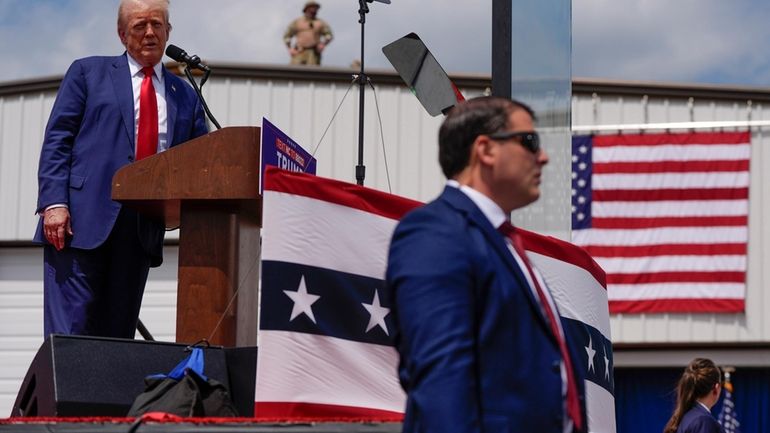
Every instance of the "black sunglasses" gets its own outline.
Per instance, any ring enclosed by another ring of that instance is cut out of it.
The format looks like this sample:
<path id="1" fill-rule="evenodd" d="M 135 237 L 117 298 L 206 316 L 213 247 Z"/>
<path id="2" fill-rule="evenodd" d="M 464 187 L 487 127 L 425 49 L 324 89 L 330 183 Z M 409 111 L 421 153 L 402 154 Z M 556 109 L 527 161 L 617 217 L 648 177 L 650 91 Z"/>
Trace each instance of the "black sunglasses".
<path id="1" fill-rule="evenodd" d="M 507 140 L 517 138 L 521 144 L 521 145 L 534 154 L 536 154 L 541 150 L 539 135 L 535 132 L 496 132 L 498 133 L 486 134 L 488 137 L 494 140 Z"/>

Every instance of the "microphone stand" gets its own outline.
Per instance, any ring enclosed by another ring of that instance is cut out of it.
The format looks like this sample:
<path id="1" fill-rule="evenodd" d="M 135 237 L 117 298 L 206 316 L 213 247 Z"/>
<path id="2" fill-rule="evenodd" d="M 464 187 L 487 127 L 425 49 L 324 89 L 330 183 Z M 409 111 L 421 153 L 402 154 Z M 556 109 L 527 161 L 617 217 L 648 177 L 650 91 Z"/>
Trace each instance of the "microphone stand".
<path id="1" fill-rule="evenodd" d="M 359 0 L 359 22 L 361 25 L 361 43 L 360 47 L 361 53 L 360 68 L 359 75 L 357 79 L 359 84 L 359 125 L 358 148 L 358 164 L 355 171 L 357 185 L 364 186 L 365 168 L 363 161 L 364 143 L 364 116 L 365 92 L 367 79 L 364 67 L 365 27 L 366 15 L 369 11 L 367 0 Z"/>
<path id="2" fill-rule="evenodd" d="M 365 73 L 364 65 L 365 29 L 366 15 L 369 11 L 368 3 L 375 1 L 382 3 L 389 4 L 391 0 L 359 0 L 359 22 L 361 25 L 361 54 L 359 74 L 357 78 L 359 86 L 359 126 L 358 149 L 358 164 L 355 169 L 357 185 L 363 185 L 365 176 L 365 167 L 363 162 L 364 142 L 364 110 L 365 90 L 369 80 Z"/>
<path id="3" fill-rule="evenodd" d="M 202 94 L 201 90 L 203 86 L 208 79 L 211 72 L 210 70 L 205 71 L 199 88 L 190 70 L 190 65 L 185 63 L 184 73 L 188 80 L 192 85 L 201 102 L 205 112 L 208 117 L 218 130 L 222 128 L 210 111 L 206 102 Z"/>

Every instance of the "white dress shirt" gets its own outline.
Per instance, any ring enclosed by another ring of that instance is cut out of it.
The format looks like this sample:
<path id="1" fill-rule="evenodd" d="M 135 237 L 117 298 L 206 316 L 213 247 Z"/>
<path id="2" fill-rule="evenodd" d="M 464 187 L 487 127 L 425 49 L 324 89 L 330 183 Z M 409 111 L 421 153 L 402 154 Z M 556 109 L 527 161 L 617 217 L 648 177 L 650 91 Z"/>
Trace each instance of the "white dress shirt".
<path id="1" fill-rule="evenodd" d="M 167 107 L 165 95 L 165 81 L 162 72 L 162 64 L 159 63 L 154 66 L 153 85 L 155 90 L 158 107 L 158 145 L 157 152 L 159 153 L 168 149 L 167 130 Z M 133 95 L 134 103 L 134 127 L 135 139 L 134 143 L 136 152 L 137 137 L 139 118 L 140 99 L 141 85 L 145 75 L 142 72 L 142 66 L 127 53 L 129 69 L 132 80 Z"/>

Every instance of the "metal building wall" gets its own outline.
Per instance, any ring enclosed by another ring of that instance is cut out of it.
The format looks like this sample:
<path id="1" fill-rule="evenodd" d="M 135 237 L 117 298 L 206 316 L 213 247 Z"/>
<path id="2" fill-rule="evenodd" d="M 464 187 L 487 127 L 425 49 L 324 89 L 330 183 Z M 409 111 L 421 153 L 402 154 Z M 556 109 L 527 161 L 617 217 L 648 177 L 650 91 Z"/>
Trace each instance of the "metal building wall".
<path id="1" fill-rule="evenodd" d="M 223 126 L 260 125 L 263 116 L 287 133 L 306 149 L 314 152 L 318 162 L 318 175 L 355 183 L 355 168 L 358 156 L 358 85 L 351 87 L 348 83 L 298 82 L 271 79 L 265 80 L 229 78 L 207 84 L 204 92 L 215 115 Z M 436 195 L 444 185 L 437 161 L 436 135 L 441 119 L 430 117 L 410 92 L 402 87 L 385 85 L 376 87 L 377 100 L 369 87 L 365 94 L 365 135 L 364 164 L 366 168 L 365 186 L 425 201 Z M 390 173 L 390 189 L 385 164 L 385 153 Z M 338 109 L 336 117 L 330 122 Z"/>
<path id="2" fill-rule="evenodd" d="M 28 240 L 36 222 L 34 215 L 36 206 L 37 192 L 36 170 L 44 126 L 54 101 L 55 93 L 51 91 L 0 96 L 0 204 L 0 222 L 0 240 L 5 241 Z"/>
<path id="3" fill-rule="evenodd" d="M 224 73 L 218 73 L 204 86 L 204 94 L 212 112 L 222 126 L 260 125 L 263 115 L 308 150 L 316 150 L 319 175 L 354 182 L 358 153 L 358 87 L 339 79 L 350 77 L 347 73 L 335 70 L 331 78 L 295 80 L 291 78 L 271 77 L 228 76 L 226 68 Z M 389 75 L 385 83 L 376 86 L 376 95 L 369 87 L 365 93 L 365 136 L 364 163 L 366 167 L 366 186 L 421 200 L 427 200 L 438 194 L 443 186 L 443 177 L 438 166 L 436 136 L 441 117 L 430 117 L 411 93 L 401 85 L 395 76 Z M 37 166 L 44 128 L 55 98 L 58 79 L 52 79 L 32 85 L 19 85 L 19 90 L 14 93 L 14 86 L 0 87 L 0 204 L 0 243 L 28 242 L 36 226 Z M 390 188 L 386 171 L 385 152 L 390 173 Z M 480 90 L 470 89 L 465 92 L 471 97 Z"/>
<path id="4" fill-rule="evenodd" d="M 0 242 L 11 243 L 30 240 L 34 230 L 37 192 L 36 179 L 36 169 L 43 129 L 52 105 L 55 93 L 50 91 L 0 95 Z M 0 249 L 0 417 L 9 414 L 21 381 L 42 340 L 42 266 L 38 249 L 9 246 Z"/>
<path id="5" fill-rule="evenodd" d="M 55 96 L 58 78 L 14 85 L 0 85 L 0 265 L 0 418 L 9 412 L 26 370 L 42 340 L 42 315 L 41 250 L 29 244 L 37 219 L 34 214 L 37 191 L 36 170 L 43 130 Z M 354 182 L 358 136 L 358 86 L 351 88 L 349 72 L 322 68 L 316 70 L 274 67 L 264 68 L 215 66 L 217 74 L 203 89 L 212 111 L 223 126 L 258 125 L 264 115 L 309 150 L 315 149 L 339 106 L 339 110 L 317 151 L 318 175 Z M 617 344 L 710 343 L 770 342 L 770 319 L 763 319 L 763 311 L 770 311 L 770 298 L 762 289 L 770 276 L 765 275 L 762 262 L 770 243 L 770 229 L 761 225 L 770 205 L 763 168 L 770 167 L 770 130 L 764 129 L 753 133 L 748 290 L 746 315 L 620 315 L 612 318 L 612 337 Z M 411 93 L 402 86 L 396 75 L 383 73 L 373 77 L 377 87 L 377 102 L 371 89 L 366 91 L 365 158 L 367 186 L 424 201 L 436 196 L 445 183 L 437 163 L 436 133 L 441 119 L 428 116 Z M 573 93 L 573 125 L 748 119 L 747 92 L 732 92 L 714 87 L 707 96 L 691 86 L 672 86 L 657 90 L 650 84 L 605 86 L 603 82 L 578 82 Z M 165 266 L 151 271 L 141 318 L 158 340 L 174 340 L 176 288 L 176 246 L 167 246 Z M 466 96 L 480 94 L 489 84 L 488 77 L 455 77 Z M 751 119 L 769 119 L 770 90 L 761 90 L 751 106 Z M 391 187 L 388 187 L 382 142 L 387 153 Z M 384 127 L 381 137 L 376 105 Z"/>
<path id="6" fill-rule="evenodd" d="M 36 227 L 37 167 L 43 132 L 56 95 L 59 79 L 49 79 L 0 87 L 0 234 L 0 418 L 9 414 L 22 380 L 42 340 L 42 250 L 29 242 Z M 358 135 L 358 87 L 349 85 L 347 73 L 332 71 L 333 79 L 294 79 L 283 76 L 286 71 L 280 70 L 267 77 L 235 76 L 220 72 L 205 85 L 204 91 L 211 110 L 222 126 L 260 125 L 263 115 L 309 150 L 317 149 L 318 175 L 355 183 Z M 428 116 L 413 95 L 401 85 L 395 76 L 390 76 L 384 85 L 377 85 L 377 99 L 370 87 L 366 92 L 364 163 L 366 167 L 366 186 L 425 201 L 438 194 L 444 183 L 437 162 L 436 134 L 441 119 Z M 173 341 L 175 337 L 177 262 L 177 246 L 166 246 L 164 266 L 151 271 L 140 318 L 157 340 Z M 390 189 L 385 166 L 384 150 L 387 154 L 390 173 Z M 166 237 L 173 242 L 179 236 L 176 231 Z M 381 133 L 377 104 L 384 128 Z M 338 108 L 334 121 L 329 124 Z"/>

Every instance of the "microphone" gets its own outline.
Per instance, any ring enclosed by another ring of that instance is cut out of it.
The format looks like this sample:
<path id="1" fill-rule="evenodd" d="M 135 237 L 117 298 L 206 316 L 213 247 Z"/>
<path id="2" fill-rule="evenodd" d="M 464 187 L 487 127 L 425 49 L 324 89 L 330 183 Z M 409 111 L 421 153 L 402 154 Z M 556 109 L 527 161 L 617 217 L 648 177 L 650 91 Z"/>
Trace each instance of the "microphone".
<path id="1" fill-rule="evenodd" d="M 196 55 L 190 56 L 182 49 L 170 43 L 166 49 L 165 54 L 169 57 L 178 62 L 186 63 L 190 67 L 199 69 L 206 72 L 210 72 L 210 68 L 206 65 L 202 63 L 200 58 Z"/>

